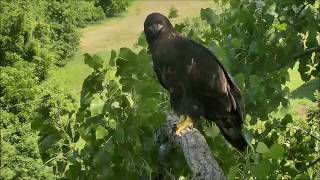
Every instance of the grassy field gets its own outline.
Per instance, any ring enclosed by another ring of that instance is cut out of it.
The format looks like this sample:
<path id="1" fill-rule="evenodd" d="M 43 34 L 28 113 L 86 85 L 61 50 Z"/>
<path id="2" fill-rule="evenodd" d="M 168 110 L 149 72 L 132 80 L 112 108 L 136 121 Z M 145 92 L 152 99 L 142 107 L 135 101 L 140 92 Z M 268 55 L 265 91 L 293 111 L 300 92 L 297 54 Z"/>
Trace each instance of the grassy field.
<path id="1" fill-rule="evenodd" d="M 78 99 L 81 89 L 83 80 L 92 72 L 88 66 L 84 64 L 83 57 L 84 53 L 94 54 L 99 54 L 107 59 L 109 56 L 109 52 L 113 49 L 118 49 L 122 47 L 132 47 L 137 41 L 139 36 L 143 30 L 143 25 L 145 18 L 149 13 L 158 12 L 168 15 L 170 7 L 175 7 L 178 11 L 178 17 L 172 20 L 173 24 L 179 22 L 186 18 L 199 16 L 200 10 L 201 8 L 214 7 L 213 1 L 180 1 L 133 1 L 127 12 L 116 17 L 107 19 L 101 23 L 89 26 L 81 30 L 80 49 L 69 61 L 63 68 L 54 68 L 50 70 L 48 82 L 52 84 L 55 84 L 63 88 L 67 91 L 73 93 Z"/>

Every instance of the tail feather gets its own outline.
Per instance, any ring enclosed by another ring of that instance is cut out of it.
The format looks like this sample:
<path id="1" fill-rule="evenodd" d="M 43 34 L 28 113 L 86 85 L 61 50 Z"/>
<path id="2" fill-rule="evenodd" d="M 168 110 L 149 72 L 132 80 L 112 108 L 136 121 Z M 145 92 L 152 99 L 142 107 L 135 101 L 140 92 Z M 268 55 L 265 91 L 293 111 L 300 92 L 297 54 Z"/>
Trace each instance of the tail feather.
<path id="1" fill-rule="evenodd" d="M 223 135 L 226 139 L 232 146 L 236 148 L 240 151 L 244 151 L 246 148 L 248 144 L 246 139 L 243 134 L 240 128 L 236 127 L 226 127 L 219 125 L 218 125 Z"/>

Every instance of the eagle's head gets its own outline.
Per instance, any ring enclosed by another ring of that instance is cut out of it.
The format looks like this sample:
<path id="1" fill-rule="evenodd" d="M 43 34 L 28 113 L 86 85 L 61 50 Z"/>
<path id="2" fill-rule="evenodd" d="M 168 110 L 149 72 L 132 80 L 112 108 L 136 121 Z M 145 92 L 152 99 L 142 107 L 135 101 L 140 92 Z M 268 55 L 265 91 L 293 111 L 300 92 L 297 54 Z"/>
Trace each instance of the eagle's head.
<path id="1" fill-rule="evenodd" d="M 146 19 L 144 23 L 144 31 L 146 39 L 149 45 L 150 45 L 156 40 L 160 37 L 160 35 L 166 32 L 169 32 L 175 29 L 173 27 L 172 25 L 167 17 L 159 13 L 150 13 L 146 18 Z"/>

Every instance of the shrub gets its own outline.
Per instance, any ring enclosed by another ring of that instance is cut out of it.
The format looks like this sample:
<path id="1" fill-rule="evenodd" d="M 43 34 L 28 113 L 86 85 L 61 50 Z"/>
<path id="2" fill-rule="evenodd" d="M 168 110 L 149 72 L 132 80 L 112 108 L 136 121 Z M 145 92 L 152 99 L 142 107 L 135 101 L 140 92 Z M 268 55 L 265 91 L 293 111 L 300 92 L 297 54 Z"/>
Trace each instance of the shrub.
<path id="1" fill-rule="evenodd" d="M 173 6 L 169 9 L 169 13 L 168 17 L 171 18 L 177 18 L 178 16 L 178 10 L 174 7 Z"/>
<path id="2" fill-rule="evenodd" d="M 102 7 L 103 10 L 107 17 L 111 17 L 120 13 L 123 11 L 125 11 L 129 4 L 129 0 L 95 0 L 96 5 Z"/>

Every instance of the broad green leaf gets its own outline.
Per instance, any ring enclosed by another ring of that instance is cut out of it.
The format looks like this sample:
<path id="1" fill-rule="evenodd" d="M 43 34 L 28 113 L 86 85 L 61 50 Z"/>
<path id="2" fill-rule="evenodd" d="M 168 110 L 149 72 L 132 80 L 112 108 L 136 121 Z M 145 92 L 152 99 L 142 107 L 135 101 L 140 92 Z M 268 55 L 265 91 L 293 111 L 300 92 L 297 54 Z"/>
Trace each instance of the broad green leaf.
<path id="1" fill-rule="evenodd" d="M 244 90 L 245 86 L 245 78 L 244 74 L 240 73 L 235 76 L 234 77 L 235 80 L 237 85 L 238 85 L 241 90 Z"/>
<path id="2" fill-rule="evenodd" d="M 84 60 L 85 64 L 86 64 L 95 70 L 99 70 L 98 69 L 103 67 L 103 60 L 100 56 L 96 55 L 92 56 L 94 57 L 91 56 L 87 53 L 83 55 L 85 56 Z"/>
<path id="3" fill-rule="evenodd" d="M 117 69 L 117 75 L 119 75 L 125 77 L 132 77 L 133 74 L 137 73 L 138 65 L 137 56 L 138 55 L 131 50 L 132 49 L 125 48 L 121 48 L 118 56 L 119 56 L 116 61 Z"/>
<path id="4" fill-rule="evenodd" d="M 241 46 L 241 40 L 238 38 L 233 38 L 231 41 L 232 45 L 236 48 L 240 48 Z"/>
<path id="5" fill-rule="evenodd" d="M 109 154 L 109 156 L 112 156 L 114 154 L 115 146 L 111 138 L 109 139 L 108 139 L 104 146 L 104 147 Z"/>
<path id="6" fill-rule="evenodd" d="M 259 164 L 255 166 L 251 166 L 252 175 L 260 179 L 268 179 L 267 176 L 270 175 L 270 164 L 268 160 L 267 159 L 263 159 Z"/>
<path id="7" fill-rule="evenodd" d="M 116 142 L 120 143 L 124 143 L 125 138 L 124 134 L 124 130 L 123 129 L 118 127 L 114 133 L 113 136 L 114 134 L 114 138 Z"/>
<path id="8" fill-rule="evenodd" d="M 274 159 L 278 159 L 282 157 L 283 157 L 284 153 L 284 150 L 282 146 L 276 143 L 274 144 L 270 147 L 270 153 L 266 154 L 269 155 L 267 156 Z"/>
<path id="9" fill-rule="evenodd" d="M 80 137 L 78 141 L 75 143 L 74 142 L 74 147 L 78 150 L 80 151 L 81 150 L 85 147 L 86 141 Z"/>
<path id="10" fill-rule="evenodd" d="M 250 75 L 249 79 L 250 85 L 250 86 L 255 87 L 259 87 L 260 83 L 262 82 L 260 77 L 256 75 Z"/>
<path id="11" fill-rule="evenodd" d="M 215 139 L 215 138 L 219 133 L 220 131 L 218 127 L 214 125 L 210 126 L 205 128 L 205 133 L 210 137 L 213 139 Z"/>
<path id="12" fill-rule="evenodd" d="M 309 31 L 307 39 L 306 44 L 308 48 L 313 48 L 320 45 L 320 44 L 317 39 L 318 36 L 319 38 L 319 29 L 317 30 L 311 30 Z"/>
<path id="13" fill-rule="evenodd" d="M 147 43 L 144 33 L 141 33 L 138 38 L 138 40 L 137 44 L 140 46 L 147 47 L 148 44 Z"/>
<path id="14" fill-rule="evenodd" d="M 120 103 L 116 101 L 112 103 L 111 106 L 113 108 L 120 108 Z"/>
<path id="15" fill-rule="evenodd" d="M 94 152 L 93 156 L 94 156 L 93 160 L 92 161 L 93 166 L 96 168 L 100 167 L 106 164 L 110 159 L 107 153 L 104 149 L 99 149 L 98 152 Z"/>
<path id="16" fill-rule="evenodd" d="M 207 8 L 203 9 L 203 7 L 200 11 L 200 15 L 202 20 L 206 20 L 209 24 L 213 25 L 217 25 L 218 24 L 220 20 L 219 21 L 219 16 L 215 14 L 214 10 L 210 9 L 212 8 Z"/>
<path id="17" fill-rule="evenodd" d="M 115 120 L 111 118 L 107 118 L 107 127 L 111 129 L 116 129 L 117 125 L 117 124 L 116 120 Z"/>
<path id="18" fill-rule="evenodd" d="M 287 28 L 287 24 L 286 23 L 283 23 L 279 24 L 274 24 L 274 28 L 279 31 L 285 31 Z"/>
<path id="19" fill-rule="evenodd" d="M 255 54 L 257 51 L 257 42 L 253 41 L 252 41 L 249 46 L 249 52 Z"/>
<path id="20" fill-rule="evenodd" d="M 261 153 L 262 154 L 270 152 L 269 151 L 268 147 L 262 142 L 258 142 L 258 144 L 256 148 L 256 152 Z"/>
<path id="21" fill-rule="evenodd" d="M 230 69 L 231 67 L 230 63 L 228 59 L 226 51 L 223 47 L 219 46 L 215 46 L 214 50 L 213 48 L 214 53 L 223 64 L 227 69 Z"/>
<path id="22" fill-rule="evenodd" d="M 238 169 L 239 169 L 237 165 L 233 166 L 229 169 L 228 179 L 235 179 L 237 174 L 238 174 Z"/>
<path id="23" fill-rule="evenodd" d="M 116 74 L 117 69 L 114 67 L 109 67 L 107 72 L 106 73 L 106 78 L 108 82 L 114 80 L 116 80 L 117 79 Z"/>
<path id="24" fill-rule="evenodd" d="M 99 98 L 95 98 L 95 100 L 94 98 L 90 104 L 90 108 L 91 116 L 95 116 L 101 114 L 103 110 L 105 103 L 104 101 Z"/>
<path id="25" fill-rule="evenodd" d="M 102 139 L 105 138 L 108 134 L 108 130 L 103 127 L 104 126 L 98 125 L 95 132 L 96 134 L 96 140 Z"/>

